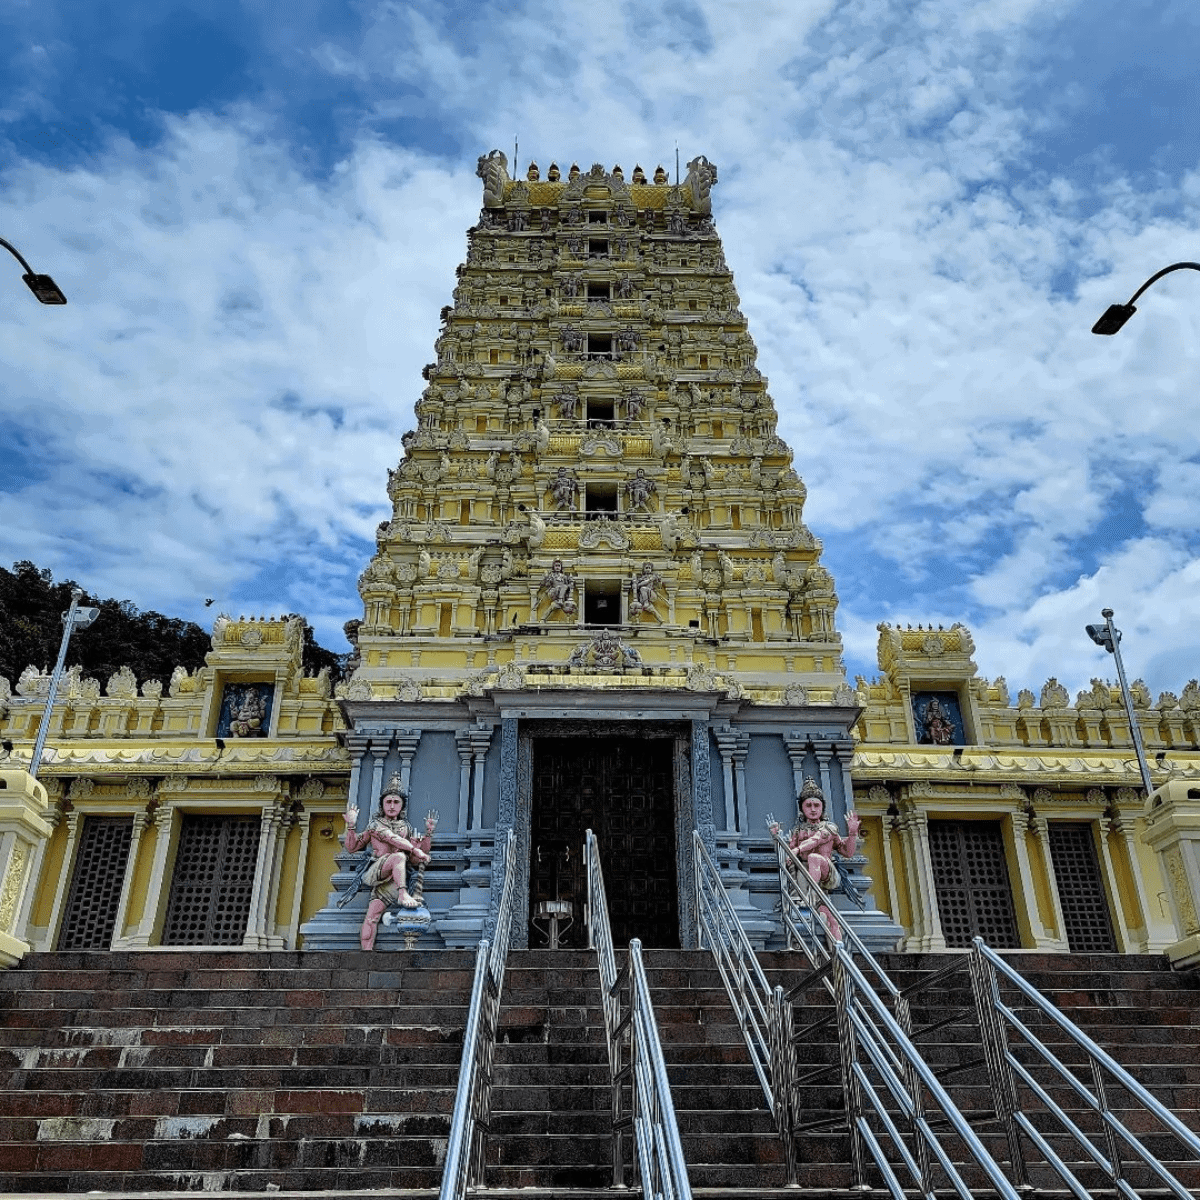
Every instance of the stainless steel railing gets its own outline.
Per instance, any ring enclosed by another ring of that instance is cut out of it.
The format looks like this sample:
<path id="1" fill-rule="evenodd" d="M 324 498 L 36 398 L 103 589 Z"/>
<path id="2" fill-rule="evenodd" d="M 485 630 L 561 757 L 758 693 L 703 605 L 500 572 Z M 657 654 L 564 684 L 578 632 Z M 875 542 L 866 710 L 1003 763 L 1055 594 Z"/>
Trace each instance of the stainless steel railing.
<path id="1" fill-rule="evenodd" d="M 1093 1193 L 1092 1182 L 1079 1179 L 1080 1164 L 1069 1165 L 1049 1139 L 1055 1137 L 1082 1153 L 1083 1170 L 1100 1178 L 1128 1200 L 1137 1200 L 1147 1185 L 1164 1188 L 1181 1200 L 1195 1196 L 1147 1145 L 1146 1137 L 1160 1138 L 1200 1166 L 1200 1137 L 1181 1122 L 1097 1044 L 978 937 L 972 942 L 971 971 L 993 1086 L 1015 1161 L 1022 1163 L 1019 1184 L 1027 1183 L 1021 1135 L 1028 1139 L 1061 1182 L 1080 1200 L 1087 1200 Z M 1001 996 L 1001 980 L 1026 1005 L 1085 1061 L 1081 1066 L 1070 1066 L 1030 1028 L 1030 1014 L 1021 1014 Z M 1081 1110 L 1072 1116 L 1051 1094 L 1050 1086 L 1064 1087 Z"/>
<path id="2" fill-rule="evenodd" d="M 798 1163 L 792 1107 L 794 1055 L 790 1037 L 791 1023 L 790 1005 L 781 986 L 771 987 L 722 883 L 718 869 L 697 831 L 693 831 L 693 861 L 701 944 L 712 952 L 772 1117 L 784 1145 L 788 1185 L 795 1186 L 798 1178 Z"/>
<path id="3" fill-rule="evenodd" d="M 624 1187 L 624 1138 L 632 1131 L 643 1195 L 648 1200 L 691 1200 L 691 1192 L 663 1055 L 642 959 L 640 940 L 631 940 L 625 965 L 617 970 L 597 841 L 591 829 L 584 835 L 588 890 L 587 919 L 590 941 L 598 954 L 612 1093 L 613 1133 L 613 1187 Z"/>
<path id="4" fill-rule="evenodd" d="M 478 945 L 474 979 L 465 1031 L 460 1071 L 449 1135 L 439 1200 L 463 1200 L 469 1188 L 485 1186 L 487 1139 L 490 1133 L 492 1080 L 498 1018 L 511 929 L 515 872 L 515 833 L 510 829 L 503 845 L 499 908 L 493 940 L 483 939 Z M 497 882 L 497 869 L 493 865 L 493 888 Z"/>
<path id="5" fill-rule="evenodd" d="M 790 1172 L 797 1154 L 795 1140 L 801 1133 L 841 1123 L 848 1129 L 855 1186 L 866 1189 L 871 1164 L 896 1200 L 906 1196 L 903 1176 L 925 1196 L 946 1185 L 964 1200 L 981 1181 L 1007 1200 L 1017 1200 L 1017 1192 L 912 1041 L 908 995 L 898 989 L 850 927 L 836 920 L 830 897 L 813 882 L 804 866 L 778 834 L 773 835 L 779 859 L 784 922 L 791 943 L 804 950 L 815 969 L 786 994 L 779 988 L 772 993 L 772 1029 L 763 1040 L 773 1058 L 770 1075 L 773 1109 L 787 1148 Z M 814 1073 L 800 1074 L 797 1058 L 798 1039 L 823 1041 L 835 1033 L 845 1107 L 845 1117 L 803 1123 L 804 1094 Z M 819 1021 L 797 1035 L 793 1023 L 793 1003 L 818 981 L 832 995 L 834 1012 L 825 1035 Z M 724 890 L 710 858 L 696 848 L 698 911 L 723 912 L 723 922 L 737 921 L 731 905 L 721 905 L 717 889 Z M 722 972 L 732 1004 L 748 1015 L 744 1033 L 753 1028 L 748 986 L 738 995 L 735 959 Z M 721 932 L 728 942 L 738 944 L 737 955 L 754 954 L 746 940 Z M 757 981 L 762 969 L 756 964 L 745 976 Z M 715 947 L 715 929 L 704 928 Z"/>

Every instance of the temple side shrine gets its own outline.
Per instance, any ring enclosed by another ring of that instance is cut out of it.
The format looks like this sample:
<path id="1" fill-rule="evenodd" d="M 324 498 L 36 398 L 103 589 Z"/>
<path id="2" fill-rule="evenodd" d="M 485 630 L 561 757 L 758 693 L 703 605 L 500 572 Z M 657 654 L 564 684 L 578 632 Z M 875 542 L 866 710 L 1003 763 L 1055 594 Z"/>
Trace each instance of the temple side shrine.
<path id="1" fill-rule="evenodd" d="M 804 516 L 805 489 L 784 441 L 711 212 L 717 168 L 699 155 L 677 186 L 660 170 L 550 167 L 513 180 L 503 153 L 479 158 L 484 197 L 399 462 L 386 481 L 390 512 L 358 583 L 364 616 L 346 628 L 355 649 L 353 673 L 336 687 L 302 672 L 298 618 L 218 618 L 206 667 L 161 685 L 119 672 L 109 680 L 65 679 L 37 783 L 17 768 L 28 763 L 49 680 L 35 665 L 11 688 L 0 679 L 0 732 L 14 743 L 0 796 L 0 956 L 13 963 L 27 949 L 198 947 L 357 949 L 374 884 L 343 843 L 343 812 L 353 809 L 361 845 L 386 785 L 407 794 L 407 821 L 428 831 L 429 862 L 407 864 L 421 919 L 383 920 L 375 947 L 470 948 L 489 930 L 495 848 L 515 832 L 518 875 L 514 946 L 583 945 L 583 833 L 595 830 L 604 863 L 615 941 L 689 947 L 697 941 L 691 868 L 693 830 L 711 850 L 751 940 L 763 948 L 783 946 L 769 818 L 793 824 L 799 795 L 819 792 L 839 829 L 852 809 L 862 820 L 833 902 L 870 946 L 925 951 L 965 946 L 979 932 L 997 947 L 1168 952 L 1183 965 L 1200 959 L 1200 684 L 1153 698 L 1135 683 L 1138 718 L 1161 788 L 1146 806 L 1119 692 L 1100 678 L 1073 700 L 1056 680 L 1012 698 L 1004 681 L 979 678 L 968 629 L 880 627 L 878 679 L 847 681 L 835 619 L 838 596 Z"/>

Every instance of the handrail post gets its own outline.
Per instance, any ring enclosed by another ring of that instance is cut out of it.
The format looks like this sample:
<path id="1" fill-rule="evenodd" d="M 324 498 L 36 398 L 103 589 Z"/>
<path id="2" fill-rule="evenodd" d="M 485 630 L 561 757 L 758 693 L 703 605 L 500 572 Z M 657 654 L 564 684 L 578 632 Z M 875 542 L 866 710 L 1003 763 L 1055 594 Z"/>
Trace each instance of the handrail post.
<path id="1" fill-rule="evenodd" d="M 485 1186 L 487 1137 L 490 1129 L 490 1108 L 496 1037 L 512 920 L 515 833 L 510 830 L 504 844 L 504 856 L 496 924 L 492 940 L 483 937 L 477 947 L 475 972 L 464 1035 L 459 1077 L 448 1139 L 439 1200 L 463 1200 L 468 1189 Z"/>
<path id="2" fill-rule="evenodd" d="M 771 1026 L 771 1079 L 776 1105 L 776 1125 L 784 1145 L 787 1187 L 799 1187 L 799 1168 L 795 1129 L 797 1121 L 797 1098 L 795 1092 L 795 1040 L 792 1006 L 781 986 L 776 986 L 772 994 L 773 1020 Z"/>
<path id="3" fill-rule="evenodd" d="M 856 1038 L 850 1017 L 852 998 L 851 980 L 845 968 L 844 949 L 841 943 L 835 943 L 833 948 L 832 969 L 835 994 L 834 1001 L 838 1032 L 840 1066 L 849 1130 L 851 1155 L 855 1186 L 859 1190 L 869 1190 L 867 1179 L 863 1140 L 860 1123 L 864 1112 L 861 1088 L 852 1065 L 857 1061 Z"/>
<path id="4" fill-rule="evenodd" d="M 1008 1057 L 1007 1036 L 995 1010 L 999 995 L 995 970 L 982 953 L 982 938 L 974 938 L 970 958 L 970 976 L 990 1087 L 996 1104 L 997 1115 L 1004 1129 L 1014 1183 L 1021 1190 L 1031 1190 L 1020 1130 L 1015 1118 L 1018 1108 L 1015 1081 Z"/>
<path id="5" fill-rule="evenodd" d="M 1091 1057 L 1090 1063 L 1096 1094 L 1099 1112 L 1112 1168 L 1111 1176 L 1114 1183 L 1124 1179 L 1124 1172 L 1120 1146 L 1115 1133 L 1108 1120 L 1110 1112 L 1101 1063 Z"/>

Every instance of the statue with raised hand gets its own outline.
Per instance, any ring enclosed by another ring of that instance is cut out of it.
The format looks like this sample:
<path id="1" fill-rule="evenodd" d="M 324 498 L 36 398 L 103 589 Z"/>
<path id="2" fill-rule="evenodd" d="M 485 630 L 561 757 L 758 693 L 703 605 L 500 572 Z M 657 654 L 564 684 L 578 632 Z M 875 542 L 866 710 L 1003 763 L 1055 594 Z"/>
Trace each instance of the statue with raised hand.
<path id="1" fill-rule="evenodd" d="M 359 809 L 350 805 L 343 816 L 346 824 L 344 843 L 347 851 L 354 852 L 370 847 L 370 858 L 359 880 L 360 885 L 371 888 L 371 896 L 360 932 L 360 946 L 366 951 L 374 948 L 379 922 L 388 908 L 397 904 L 404 908 L 418 908 L 421 901 L 410 894 L 407 884 L 407 871 L 410 858 L 415 865 L 429 862 L 431 838 L 436 822 L 432 815 L 426 819 L 425 835 L 418 837 L 414 828 L 404 817 L 407 796 L 397 773 L 392 776 L 380 797 L 378 810 L 368 826 L 360 833 L 355 830 Z"/>
<path id="2" fill-rule="evenodd" d="M 856 851 L 860 820 L 854 812 L 847 813 L 847 834 L 843 837 L 835 823 L 825 819 L 825 801 L 823 793 L 815 779 L 806 778 L 798 795 L 798 821 L 788 835 L 787 844 L 806 868 L 809 878 L 825 893 L 831 892 L 841 887 L 842 877 L 834 859 L 835 852 L 842 857 L 852 857 Z M 840 941 L 841 930 L 830 906 L 821 905 L 819 911 L 832 937 Z M 767 823 L 773 836 L 779 836 L 782 827 L 770 816 Z"/>

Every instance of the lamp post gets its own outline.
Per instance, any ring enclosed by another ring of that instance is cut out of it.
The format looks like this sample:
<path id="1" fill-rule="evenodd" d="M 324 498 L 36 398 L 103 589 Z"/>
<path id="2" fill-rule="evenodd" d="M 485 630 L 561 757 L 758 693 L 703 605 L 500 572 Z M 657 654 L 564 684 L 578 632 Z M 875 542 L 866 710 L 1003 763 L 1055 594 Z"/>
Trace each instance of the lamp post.
<path id="1" fill-rule="evenodd" d="M 1114 655 L 1120 687 L 1129 722 L 1134 747 L 1144 788 L 1148 797 L 1154 789 L 1141 738 L 1140 730 L 1127 683 L 1119 646 L 1122 634 L 1113 624 L 1113 609 L 1106 608 L 1101 611 L 1105 621 L 1105 625 L 1087 625 L 1086 630 L 1091 640 Z"/>
<path id="2" fill-rule="evenodd" d="M 1092 328 L 1093 334 L 1111 336 L 1118 332 L 1136 311 L 1135 302 L 1151 285 L 1164 276 L 1180 269 L 1188 269 L 1200 271 L 1200 264 L 1192 262 L 1179 262 L 1162 269 L 1149 278 L 1134 294 L 1126 305 L 1115 304 L 1110 306 Z"/>
<path id="3" fill-rule="evenodd" d="M 37 775 L 69 643 L 72 632 L 76 629 L 84 629 L 91 625 L 99 615 L 99 608 L 78 605 L 83 593 L 80 588 L 73 588 L 70 609 L 61 616 L 64 628 L 57 660 L 52 675 L 45 705 L 32 755 L 28 773 L 33 777 Z"/>
<path id="4" fill-rule="evenodd" d="M 48 305 L 66 305 L 67 299 L 50 275 L 37 274 L 15 247 L 0 237 L 0 244 L 12 254 L 26 270 L 23 279 L 40 303 Z"/>

